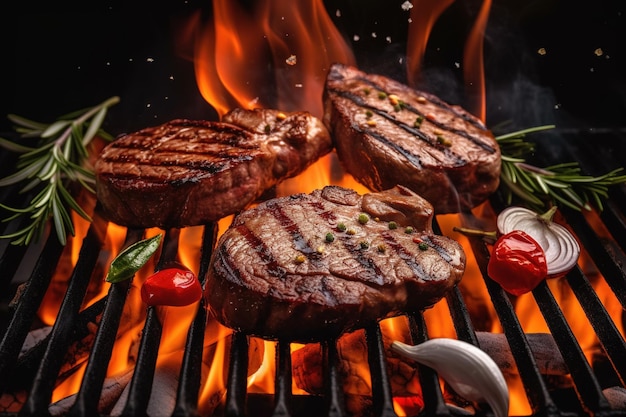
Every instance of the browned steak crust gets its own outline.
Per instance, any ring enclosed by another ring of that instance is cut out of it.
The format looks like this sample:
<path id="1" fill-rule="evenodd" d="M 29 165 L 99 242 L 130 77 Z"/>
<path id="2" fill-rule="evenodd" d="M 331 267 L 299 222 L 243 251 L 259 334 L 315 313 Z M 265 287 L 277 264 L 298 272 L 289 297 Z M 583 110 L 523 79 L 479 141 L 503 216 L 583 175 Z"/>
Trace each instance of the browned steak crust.
<path id="1" fill-rule="evenodd" d="M 331 132 L 340 161 L 347 171 L 371 190 L 385 190 L 398 184 L 405 185 L 431 202 L 437 213 L 457 212 L 480 204 L 498 188 L 500 173 L 500 149 L 491 132 L 485 128 L 481 121 L 460 107 L 451 105 L 431 94 L 411 88 L 387 77 L 365 73 L 353 67 L 337 64 L 329 71 L 325 91 L 325 122 Z"/>
<path id="2" fill-rule="evenodd" d="M 270 109 L 248 110 L 237 109 L 224 116 L 221 122 L 180 119 L 123 136 L 106 147 L 95 164 L 97 197 L 108 220 L 129 227 L 156 227 L 167 228 L 206 224 L 243 209 L 270 188 L 282 180 L 296 175 L 322 156 L 331 151 L 332 145 L 328 132 L 320 120 L 305 112 L 283 113 Z"/>
<path id="3" fill-rule="evenodd" d="M 363 327 L 372 321 L 430 307 L 461 279 L 465 266 L 465 254 L 457 241 L 432 233 L 433 209 L 429 202 L 407 189 L 399 186 L 382 192 L 361 195 L 352 190 L 336 186 L 328 186 L 309 194 L 299 194 L 269 200 L 238 215 L 231 226 L 221 237 L 213 254 L 206 282 L 206 298 L 212 312 L 219 321 L 228 327 L 268 339 L 282 339 L 304 342 L 339 336 L 344 332 Z"/>

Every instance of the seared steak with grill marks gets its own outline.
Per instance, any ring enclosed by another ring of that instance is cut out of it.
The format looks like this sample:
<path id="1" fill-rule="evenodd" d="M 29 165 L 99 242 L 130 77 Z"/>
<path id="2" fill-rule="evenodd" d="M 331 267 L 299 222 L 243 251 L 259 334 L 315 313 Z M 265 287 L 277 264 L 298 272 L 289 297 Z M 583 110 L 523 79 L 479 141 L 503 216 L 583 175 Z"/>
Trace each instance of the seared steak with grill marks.
<path id="1" fill-rule="evenodd" d="M 268 339 L 278 338 L 301 342 L 316 341 L 362 327 L 376 320 L 430 307 L 461 279 L 465 266 L 465 255 L 461 246 L 454 240 L 432 233 L 433 208 L 426 200 L 401 185 L 378 193 L 360 195 L 356 191 L 336 186 L 326 186 L 321 190 L 268 200 L 236 216 L 232 225 L 221 237 L 213 254 L 206 282 L 206 298 L 212 312 L 221 323 L 231 328 Z"/>
<path id="2" fill-rule="evenodd" d="M 241 210 L 261 196 L 264 192 L 282 180 L 296 175 L 322 156 L 331 151 L 332 145 L 328 131 L 320 120 L 305 112 L 284 113 L 267 109 L 250 110 L 236 109 L 225 115 L 221 122 L 182 120 L 174 120 L 159 126 L 147 128 L 119 138 L 104 149 L 95 165 L 97 197 L 110 221 L 129 227 L 156 227 L 167 228 L 205 224 Z"/>
<path id="3" fill-rule="evenodd" d="M 485 128 L 481 121 L 460 107 L 448 104 L 431 94 L 416 90 L 384 76 L 368 74 L 349 66 L 338 64 L 332 66 L 328 75 L 324 94 L 325 108 L 324 121 L 331 132 L 339 158 L 344 168 L 360 182 L 372 190 L 380 191 L 402 183 L 431 202 L 437 213 L 457 212 L 481 204 L 498 187 L 500 172 L 500 149 L 491 132 Z"/>

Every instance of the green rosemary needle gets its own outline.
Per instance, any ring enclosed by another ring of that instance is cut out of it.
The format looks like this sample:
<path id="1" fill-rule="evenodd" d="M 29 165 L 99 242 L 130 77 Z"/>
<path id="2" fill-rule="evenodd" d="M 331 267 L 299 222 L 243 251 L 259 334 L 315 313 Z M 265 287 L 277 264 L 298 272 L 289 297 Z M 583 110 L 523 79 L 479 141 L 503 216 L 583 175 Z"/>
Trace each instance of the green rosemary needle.
<path id="1" fill-rule="evenodd" d="M 21 193 L 32 192 L 36 194 L 25 207 L 19 208 L 0 203 L 0 207 L 12 214 L 2 220 L 6 222 L 20 218 L 27 220 L 26 225 L 17 231 L 0 236 L 3 239 L 11 239 L 11 243 L 17 245 L 26 245 L 42 236 L 51 218 L 57 237 L 62 246 L 66 244 L 68 234 L 74 235 L 74 227 L 69 210 L 72 209 L 85 219 L 91 221 L 90 217 L 76 201 L 69 191 L 70 184 L 77 183 L 94 194 L 95 173 L 84 163 L 89 156 L 87 146 L 96 136 L 111 141 L 113 137 L 100 128 L 109 108 L 119 102 L 119 97 L 114 96 L 98 105 L 63 116 L 51 124 L 35 122 L 13 114 L 7 116 L 15 125 L 15 129 L 22 139 L 33 138 L 38 140 L 35 147 L 26 146 L 0 137 L 0 147 L 19 154 L 15 173 L 0 179 L 0 187 L 19 185 Z"/>
<path id="2" fill-rule="evenodd" d="M 527 163 L 523 156 L 534 150 L 534 145 L 524 140 L 527 134 L 554 128 L 554 125 L 545 125 L 513 132 L 495 137 L 501 149 L 502 170 L 500 176 L 507 203 L 511 204 L 515 195 L 530 206 L 537 209 L 544 208 L 548 202 L 559 205 L 564 205 L 577 210 L 591 210 L 590 202 L 599 210 L 603 210 L 602 199 L 608 197 L 608 187 L 626 182 L 626 177 L 623 173 L 623 168 L 618 168 L 599 176 L 583 175 L 577 162 L 569 162 L 541 168 Z"/>

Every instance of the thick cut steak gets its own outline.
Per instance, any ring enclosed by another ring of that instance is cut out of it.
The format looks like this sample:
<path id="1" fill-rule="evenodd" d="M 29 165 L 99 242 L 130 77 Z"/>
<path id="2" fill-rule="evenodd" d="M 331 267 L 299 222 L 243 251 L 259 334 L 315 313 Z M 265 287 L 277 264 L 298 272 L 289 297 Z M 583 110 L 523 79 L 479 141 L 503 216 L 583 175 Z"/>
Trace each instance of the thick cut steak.
<path id="1" fill-rule="evenodd" d="M 432 233 L 433 208 L 426 200 L 401 185 L 381 192 L 362 195 L 353 190 L 335 186 L 326 186 L 321 190 L 268 200 L 236 216 L 233 223 L 222 235 L 212 256 L 205 289 L 207 302 L 216 318 L 228 327 L 268 339 L 281 339 L 304 342 L 317 341 L 363 327 L 376 320 L 430 307 L 444 296 L 461 278 L 465 268 L 465 252 L 455 240 Z"/>
<path id="2" fill-rule="evenodd" d="M 346 170 L 371 190 L 380 191 L 399 184 L 408 187 L 431 202 L 437 213 L 457 212 L 480 204 L 498 188 L 501 164 L 499 147 L 491 132 L 487 130 L 480 120 L 458 106 L 450 105 L 431 94 L 413 89 L 387 77 L 365 73 L 353 67 L 337 64 L 329 70 L 324 94 L 325 110 L 324 121 L 331 132 L 340 161 Z"/>
<path id="3" fill-rule="evenodd" d="M 95 164 L 97 197 L 110 221 L 129 227 L 156 227 L 167 228 L 205 224 L 242 210 L 274 185 L 301 172 L 319 158 L 332 150 L 332 143 L 327 130 L 321 121 L 306 112 L 285 113 L 268 109 L 249 110 L 237 109 L 227 114 L 220 122 L 180 119 L 123 136 L 107 146 Z"/>

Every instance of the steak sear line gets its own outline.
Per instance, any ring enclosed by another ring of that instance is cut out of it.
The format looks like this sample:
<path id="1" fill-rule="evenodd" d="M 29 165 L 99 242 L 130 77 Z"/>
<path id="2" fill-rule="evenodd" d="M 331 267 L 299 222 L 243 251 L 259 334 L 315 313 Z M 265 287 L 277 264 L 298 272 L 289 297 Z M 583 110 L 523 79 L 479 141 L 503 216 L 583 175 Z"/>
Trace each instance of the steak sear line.
<path id="1" fill-rule="evenodd" d="M 319 341 L 365 326 L 372 321 L 430 307 L 461 279 L 465 266 L 465 255 L 459 243 L 443 236 L 435 237 L 432 230 L 433 207 L 426 200 L 402 186 L 381 192 L 361 195 L 352 190 L 337 186 L 327 186 L 308 194 L 302 193 L 268 200 L 238 214 L 219 240 L 207 274 L 205 291 L 207 304 L 216 318 L 225 326 L 270 340 Z M 414 236 L 429 237 L 427 245 L 418 244 Z"/>

